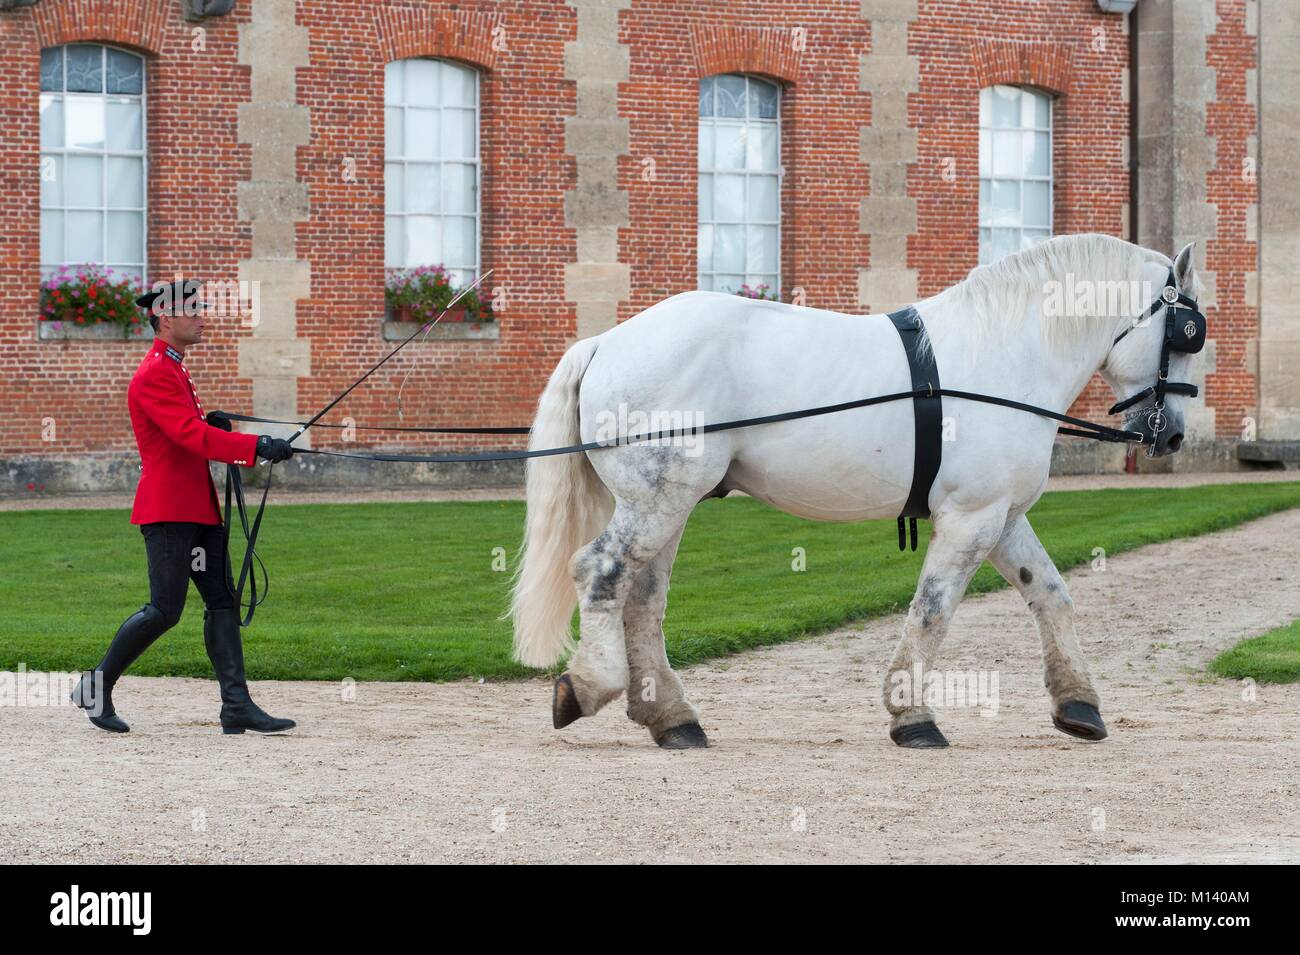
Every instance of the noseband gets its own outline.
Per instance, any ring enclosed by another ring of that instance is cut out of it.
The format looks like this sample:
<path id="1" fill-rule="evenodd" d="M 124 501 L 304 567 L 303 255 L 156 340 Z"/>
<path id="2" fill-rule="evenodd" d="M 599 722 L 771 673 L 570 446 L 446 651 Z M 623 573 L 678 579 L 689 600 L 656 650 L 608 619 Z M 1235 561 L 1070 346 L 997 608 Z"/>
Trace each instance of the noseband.
<path id="1" fill-rule="evenodd" d="M 1146 419 L 1152 435 L 1147 454 L 1154 455 L 1159 435 L 1168 426 L 1165 411 L 1165 396 L 1170 393 L 1196 397 L 1199 389 L 1192 383 L 1168 381 L 1170 357 L 1172 353 L 1195 354 L 1202 350 L 1206 341 L 1207 327 L 1206 318 L 1199 310 L 1196 301 L 1178 291 L 1173 270 L 1171 267 L 1162 294 L 1113 341 L 1112 348 L 1134 329 L 1163 309 L 1165 313 L 1165 324 L 1157 382 L 1138 393 L 1113 405 L 1108 414 L 1122 413 L 1154 395 L 1155 402 Z"/>

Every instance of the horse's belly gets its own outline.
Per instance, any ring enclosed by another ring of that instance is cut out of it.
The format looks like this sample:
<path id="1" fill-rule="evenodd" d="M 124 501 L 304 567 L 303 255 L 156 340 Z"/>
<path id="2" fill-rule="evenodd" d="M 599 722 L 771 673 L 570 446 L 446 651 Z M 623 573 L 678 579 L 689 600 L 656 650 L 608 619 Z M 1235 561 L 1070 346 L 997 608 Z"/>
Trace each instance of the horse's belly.
<path id="1" fill-rule="evenodd" d="M 896 517 L 907 498 L 910 473 L 901 474 L 897 456 L 882 449 L 873 455 L 844 458 L 833 461 L 806 455 L 797 458 L 753 460 L 742 454 L 732 464 L 725 481 L 726 487 L 738 489 L 787 513 L 812 520 L 847 522 Z"/>

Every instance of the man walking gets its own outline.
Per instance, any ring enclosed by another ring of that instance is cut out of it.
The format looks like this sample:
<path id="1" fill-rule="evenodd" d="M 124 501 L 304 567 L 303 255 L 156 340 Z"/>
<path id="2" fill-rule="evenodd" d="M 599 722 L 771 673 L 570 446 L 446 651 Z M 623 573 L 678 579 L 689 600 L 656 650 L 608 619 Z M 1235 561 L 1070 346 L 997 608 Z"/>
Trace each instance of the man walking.
<path id="1" fill-rule="evenodd" d="M 208 424 L 184 360 L 186 349 L 202 341 L 207 303 L 200 300 L 201 285 L 196 279 L 159 286 L 136 301 L 147 312 L 156 337 L 128 387 L 128 406 L 142 465 L 131 521 L 140 527 L 146 546 L 151 600 L 122 624 L 98 667 L 84 675 L 73 693 L 73 702 L 87 710 L 93 725 L 112 732 L 127 733 L 130 727 L 115 713 L 111 693 L 119 677 L 155 640 L 180 620 L 191 579 L 204 602 L 204 642 L 220 687 L 223 733 L 280 732 L 295 727 L 295 721 L 271 717 L 252 702 L 245 678 L 241 634 L 228 553 L 228 528 L 223 526 L 208 465 L 209 460 L 251 466 L 258 457 L 274 462 L 289 459 L 293 450 L 288 440 L 230 432 Z"/>

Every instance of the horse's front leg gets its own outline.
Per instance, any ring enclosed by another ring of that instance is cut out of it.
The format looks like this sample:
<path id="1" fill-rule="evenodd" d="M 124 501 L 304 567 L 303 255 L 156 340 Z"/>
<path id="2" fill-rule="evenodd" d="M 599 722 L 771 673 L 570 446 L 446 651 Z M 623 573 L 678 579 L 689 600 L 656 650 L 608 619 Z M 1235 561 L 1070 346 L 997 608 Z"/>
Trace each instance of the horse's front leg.
<path id="1" fill-rule="evenodd" d="M 925 679 L 935 660 L 953 614 L 970 581 L 1005 526 L 1007 505 L 1000 503 L 976 512 L 954 511 L 936 513 L 919 584 L 906 619 L 903 636 L 885 678 L 884 702 L 892 716 L 890 735 L 897 745 L 910 748 L 947 747 L 947 741 L 937 727 L 933 711 L 924 701 Z"/>
<path id="2" fill-rule="evenodd" d="M 1002 538 L 989 554 L 989 560 L 1005 578 L 1019 590 L 1036 619 L 1041 637 L 1046 686 L 1051 696 L 1053 725 L 1066 734 L 1093 741 L 1105 739 L 1107 731 L 1099 712 L 1100 698 L 1093 686 L 1076 634 L 1073 604 L 1060 575 L 1024 515 L 1008 523 Z"/>

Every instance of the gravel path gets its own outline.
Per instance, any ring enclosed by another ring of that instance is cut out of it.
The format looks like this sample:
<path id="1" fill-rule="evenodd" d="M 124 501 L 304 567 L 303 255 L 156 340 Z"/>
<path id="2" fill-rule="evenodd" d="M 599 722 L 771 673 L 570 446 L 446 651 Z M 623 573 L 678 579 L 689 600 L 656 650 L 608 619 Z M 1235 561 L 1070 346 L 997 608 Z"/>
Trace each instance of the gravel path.
<path id="1" fill-rule="evenodd" d="M 216 731 L 216 684 L 202 680 L 125 678 L 116 697 L 134 732 L 120 738 L 97 731 L 69 707 L 0 707 L 0 833 L 10 862 L 761 861 L 1027 862 L 1300 861 L 1300 685 L 1262 686 L 1250 703 L 1238 683 L 1202 680 L 1201 670 L 1220 648 L 1300 616 L 1300 509 L 1214 535 L 1158 545 L 1111 558 L 1103 574 L 1085 568 L 1069 576 L 1081 637 L 1098 683 L 1112 737 L 1098 745 L 1075 742 L 1051 729 L 1034 629 L 1020 598 L 1010 590 L 966 601 L 957 614 L 941 665 L 999 671 L 1000 706 L 994 719 L 968 708 L 940 711 L 940 724 L 954 745 L 948 751 L 903 751 L 890 744 L 878 688 L 902 624 L 897 616 L 691 668 L 683 676 L 714 744 L 708 751 L 660 752 L 617 704 L 558 733 L 549 727 L 549 683 L 359 684 L 351 702 L 336 683 L 263 683 L 254 694 L 270 711 L 297 717 L 301 728 L 285 737 L 223 736 Z"/>

